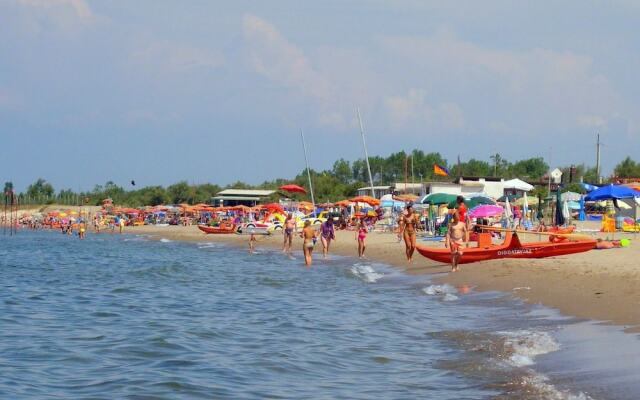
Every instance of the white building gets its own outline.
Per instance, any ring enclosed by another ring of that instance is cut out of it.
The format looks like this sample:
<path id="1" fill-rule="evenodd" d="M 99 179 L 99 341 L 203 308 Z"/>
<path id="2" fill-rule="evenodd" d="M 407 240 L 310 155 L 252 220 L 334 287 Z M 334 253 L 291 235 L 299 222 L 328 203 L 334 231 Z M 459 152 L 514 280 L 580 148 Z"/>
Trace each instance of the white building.
<path id="1" fill-rule="evenodd" d="M 261 202 L 276 192 L 277 191 L 271 190 L 238 189 L 227 189 L 218 193 L 212 198 L 214 206 L 234 206 L 239 205 L 254 206 Z"/>

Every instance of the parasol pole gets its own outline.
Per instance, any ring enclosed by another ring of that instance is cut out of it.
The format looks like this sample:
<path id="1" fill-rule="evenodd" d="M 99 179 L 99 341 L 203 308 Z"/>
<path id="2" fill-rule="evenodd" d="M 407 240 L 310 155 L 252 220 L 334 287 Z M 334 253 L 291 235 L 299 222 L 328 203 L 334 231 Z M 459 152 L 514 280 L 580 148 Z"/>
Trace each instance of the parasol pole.
<path id="1" fill-rule="evenodd" d="M 368 154 L 366 144 L 364 131 L 363 124 L 360 112 L 359 107 L 356 108 L 360 129 L 365 157 L 370 185 L 371 193 L 373 198 L 376 198 L 374 188 L 371 171 Z"/>
<path id="2" fill-rule="evenodd" d="M 310 172 L 307 151 L 307 149 L 305 141 L 303 129 L 301 127 L 300 131 L 302 140 L 305 161 L 307 172 L 311 198 L 313 208 L 312 212 L 314 217 L 316 217 L 316 211 L 314 194 L 313 189 Z"/>

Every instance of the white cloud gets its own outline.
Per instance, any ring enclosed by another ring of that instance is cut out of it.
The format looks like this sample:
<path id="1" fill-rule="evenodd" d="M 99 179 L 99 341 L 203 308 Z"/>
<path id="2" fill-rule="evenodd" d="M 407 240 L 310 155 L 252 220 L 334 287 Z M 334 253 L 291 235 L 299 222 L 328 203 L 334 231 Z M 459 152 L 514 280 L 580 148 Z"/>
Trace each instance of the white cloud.
<path id="1" fill-rule="evenodd" d="M 250 62 L 255 71 L 275 82 L 297 90 L 304 94 L 325 102 L 332 99 L 334 89 L 329 81 L 316 71 L 300 49 L 285 39 L 274 26 L 266 21 L 254 15 L 245 15 L 243 21 L 243 31 L 250 48 Z"/>
<path id="2" fill-rule="evenodd" d="M 88 21 L 94 17 L 91 10 L 87 3 L 83 0 L 17 0 L 20 4 L 37 8 L 44 9 L 67 8 L 73 11 L 78 18 L 84 21 Z"/>
<path id="3" fill-rule="evenodd" d="M 384 101 L 385 109 L 392 125 L 396 128 L 403 128 L 409 126 L 414 126 L 421 129 L 431 129 L 435 128 L 449 130 L 459 130 L 465 127 L 465 119 L 464 114 L 461 108 L 458 104 L 451 102 L 443 102 L 433 105 L 428 103 L 426 99 L 426 91 L 413 88 L 408 91 L 407 96 L 389 96 Z"/>
<path id="4" fill-rule="evenodd" d="M 225 63 L 225 58 L 221 53 L 198 47 L 171 41 L 162 40 L 160 41 L 154 41 L 140 46 L 139 50 L 135 51 L 132 56 L 134 61 L 142 63 L 148 68 L 153 69 L 158 66 L 163 66 L 169 72 L 177 72 L 190 70 L 198 68 L 217 68 L 221 66 Z"/>

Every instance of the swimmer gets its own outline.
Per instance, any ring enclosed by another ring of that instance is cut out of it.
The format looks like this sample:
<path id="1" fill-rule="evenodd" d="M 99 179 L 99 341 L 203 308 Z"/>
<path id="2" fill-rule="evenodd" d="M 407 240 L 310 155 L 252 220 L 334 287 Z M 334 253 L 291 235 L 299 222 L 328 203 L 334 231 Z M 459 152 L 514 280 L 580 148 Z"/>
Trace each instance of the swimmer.
<path id="1" fill-rule="evenodd" d="M 291 213 L 289 213 L 286 218 L 284 225 L 283 234 L 284 236 L 283 253 L 291 253 L 291 250 L 293 238 L 293 234 L 296 229 L 296 222 Z"/>
<path id="2" fill-rule="evenodd" d="M 333 218 L 329 217 L 321 226 L 321 240 L 323 247 L 323 258 L 327 258 L 331 241 L 335 239 L 335 234 L 334 229 Z"/>

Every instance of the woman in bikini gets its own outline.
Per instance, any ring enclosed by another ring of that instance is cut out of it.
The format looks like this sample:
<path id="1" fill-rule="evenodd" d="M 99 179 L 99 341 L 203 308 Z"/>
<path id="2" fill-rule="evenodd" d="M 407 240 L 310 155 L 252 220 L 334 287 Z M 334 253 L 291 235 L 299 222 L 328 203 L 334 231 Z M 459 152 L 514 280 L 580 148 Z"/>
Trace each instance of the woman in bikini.
<path id="1" fill-rule="evenodd" d="M 358 230 L 356 232 L 356 239 L 358 243 L 358 254 L 359 258 L 364 258 L 364 254 L 366 247 L 365 241 L 368 231 L 366 226 L 364 220 L 361 220 L 359 226 Z"/>
<path id="2" fill-rule="evenodd" d="M 311 221 L 307 220 L 304 224 L 304 227 L 301 233 L 301 237 L 303 238 L 303 251 L 305 259 L 305 266 L 312 266 L 312 254 L 316 239 L 316 231 L 311 226 Z"/>
<path id="3" fill-rule="evenodd" d="M 406 250 L 406 256 L 409 263 L 412 263 L 412 258 L 416 248 L 416 233 L 418 221 L 411 204 L 407 205 L 407 213 L 402 217 L 401 222 L 401 230 L 405 242 Z"/>
<path id="4" fill-rule="evenodd" d="M 334 228 L 333 219 L 330 215 L 329 218 L 322 224 L 321 229 L 321 239 L 323 247 L 323 258 L 326 258 L 328 253 L 331 241 L 335 239 L 335 235 Z"/>

